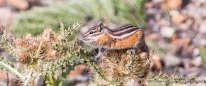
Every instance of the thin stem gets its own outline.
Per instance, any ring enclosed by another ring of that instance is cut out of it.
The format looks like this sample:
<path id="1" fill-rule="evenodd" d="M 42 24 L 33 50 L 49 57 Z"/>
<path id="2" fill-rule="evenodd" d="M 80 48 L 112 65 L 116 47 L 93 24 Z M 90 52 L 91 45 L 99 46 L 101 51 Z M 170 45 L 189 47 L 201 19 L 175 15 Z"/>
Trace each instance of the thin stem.
<path id="1" fill-rule="evenodd" d="M 23 81 L 25 80 L 25 77 L 19 72 L 18 71 L 7 64 L 3 63 L 5 62 L 0 61 L 0 65 L 1 65 L 6 68 L 8 69 L 15 74 Z"/>
<path id="2" fill-rule="evenodd" d="M 31 69 L 26 80 L 24 84 L 24 86 L 28 86 L 26 85 L 28 84 L 31 77 L 31 75 L 33 71 L 32 69 Z"/>
<path id="3" fill-rule="evenodd" d="M 38 48 L 36 52 L 36 54 L 35 58 L 39 58 L 40 50 L 41 52 L 42 42 L 44 41 L 41 40 Z"/>

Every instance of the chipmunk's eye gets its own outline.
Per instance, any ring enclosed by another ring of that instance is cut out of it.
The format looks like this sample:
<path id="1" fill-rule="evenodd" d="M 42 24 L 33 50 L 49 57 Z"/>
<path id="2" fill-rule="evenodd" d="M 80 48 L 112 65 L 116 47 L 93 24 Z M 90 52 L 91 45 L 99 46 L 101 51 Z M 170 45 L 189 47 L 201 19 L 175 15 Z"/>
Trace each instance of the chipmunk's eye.
<path id="1" fill-rule="evenodd" d="M 93 34 L 94 32 L 95 31 L 90 31 L 89 34 Z"/>

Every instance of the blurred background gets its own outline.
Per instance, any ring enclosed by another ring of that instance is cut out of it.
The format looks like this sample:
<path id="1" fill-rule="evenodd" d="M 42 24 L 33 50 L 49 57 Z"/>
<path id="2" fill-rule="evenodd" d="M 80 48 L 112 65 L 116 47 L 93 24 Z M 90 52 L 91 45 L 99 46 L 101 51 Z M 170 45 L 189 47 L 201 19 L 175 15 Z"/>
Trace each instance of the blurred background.
<path id="1" fill-rule="evenodd" d="M 51 26 L 54 31 L 58 32 L 60 26 L 59 22 L 61 22 L 67 27 L 71 25 L 76 22 L 81 22 L 82 24 L 79 30 L 82 32 L 86 29 L 93 26 L 97 24 L 99 20 L 105 20 L 105 25 L 112 29 L 125 24 L 131 24 L 135 25 L 144 29 L 145 33 L 145 39 L 150 49 L 154 51 L 152 57 L 151 74 L 158 74 L 160 73 L 170 75 L 176 74 L 181 76 L 187 78 L 206 79 L 206 12 L 206 0 L 0 0 L 0 25 L 4 25 L 5 27 L 13 30 L 16 36 L 20 37 L 24 37 L 27 33 L 31 33 L 33 35 L 37 35 L 43 31 L 45 26 Z M 79 65 L 75 67 L 75 71 L 72 71 L 68 76 L 71 80 L 70 86 L 85 86 L 87 82 L 88 78 L 87 77 L 88 75 L 84 72 L 87 67 L 86 65 Z M 177 84 L 172 84 L 172 86 L 205 86 L 204 83 L 193 84 L 183 83 L 179 83 Z M 5 83 L 5 79 L 6 75 L 4 70 L 1 70 L 0 77 L 1 83 Z M 165 83 L 153 82 L 149 85 L 153 86 L 168 85 Z M 5 52 L 1 49 L 1 55 Z"/>

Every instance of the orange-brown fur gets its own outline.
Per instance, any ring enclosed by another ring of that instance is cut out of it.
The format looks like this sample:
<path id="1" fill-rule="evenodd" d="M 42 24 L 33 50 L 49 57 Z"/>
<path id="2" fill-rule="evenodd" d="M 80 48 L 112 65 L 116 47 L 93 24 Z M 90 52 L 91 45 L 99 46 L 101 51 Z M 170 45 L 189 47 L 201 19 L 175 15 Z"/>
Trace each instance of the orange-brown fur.
<path id="1" fill-rule="evenodd" d="M 115 49 L 119 49 L 132 48 L 138 41 L 139 39 L 140 41 L 141 37 L 138 37 L 138 33 L 140 33 L 138 31 L 136 32 L 135 33 L 131 35 L 121 39 L 115 38 L 111 38 L 108 34 L 104 34 L 104 36 L 103 36 L 96 41 L 96 44 L 98 44 L 102 46 L 104 48 Z"/>
<path id="2" fill-rule="evenodd" d="M 135 33 L 131 35 L 122 39 L 117 39 L 116 41 L 116 45 L 113 47 L 120 48 L 127 48 L 131 47 L 135 45 L 138 39 L 137 38 L 137 34 Z"/>

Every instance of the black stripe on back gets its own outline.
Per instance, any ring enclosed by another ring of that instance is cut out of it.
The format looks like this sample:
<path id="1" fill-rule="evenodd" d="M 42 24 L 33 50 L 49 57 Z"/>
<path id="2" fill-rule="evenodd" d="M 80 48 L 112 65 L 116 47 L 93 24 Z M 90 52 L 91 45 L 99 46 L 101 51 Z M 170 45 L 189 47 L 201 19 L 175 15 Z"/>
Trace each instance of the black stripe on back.
<path id="1" fill-rule="evenodd" d="M 115 34 L 112 35 L 116 36 L 120 36 L 124 34 L 127 34 L 134 31 L 140 29 L 136 27 L 136 28 L 131 29 L 121 33 Z"/>
<path id="2" fill-rule="evenodd" d="M 121 31 L 128 28 L 135 27 L 135 26 L 128 24 L 129 25 L 125 25 L 114 29 L 110 31 L 115 32 Z"/>
<path id="3" fill-rule="evenodd" d="M 123 29 L 120 31 L 113 32 L 113 34 L 117 34 L 122 33 L 124 32 L 135 28 L 138 29 L 137 27 L 129 27 L 131 28 L 127 28 Z"/>

